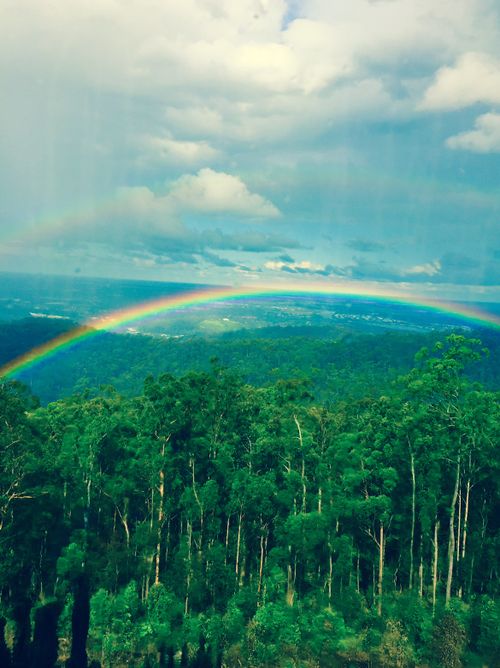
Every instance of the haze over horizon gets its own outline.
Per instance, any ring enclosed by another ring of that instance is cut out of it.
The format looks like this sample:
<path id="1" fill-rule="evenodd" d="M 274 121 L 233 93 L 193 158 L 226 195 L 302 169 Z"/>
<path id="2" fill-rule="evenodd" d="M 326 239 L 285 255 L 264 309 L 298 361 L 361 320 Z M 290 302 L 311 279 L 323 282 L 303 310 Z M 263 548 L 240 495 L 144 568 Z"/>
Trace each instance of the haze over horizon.
<path id="1" fill-rule="evenodd" d="M 500 301 L 500 255 L 498 175 L 500 171 L 500 5 L 494 0 L 421 0 L 355 0 L 332 3 L 325 0 L 188 0 L 180 5 L 169 0 L 75 0 L 71 2 L 5 1 L 0 8 L 0 79 L 2 90 L 0 149 L 0 271 L 94 276 L 229 285 L 324 283 L 367 290 L 394 290 L 438 299 Z"/>

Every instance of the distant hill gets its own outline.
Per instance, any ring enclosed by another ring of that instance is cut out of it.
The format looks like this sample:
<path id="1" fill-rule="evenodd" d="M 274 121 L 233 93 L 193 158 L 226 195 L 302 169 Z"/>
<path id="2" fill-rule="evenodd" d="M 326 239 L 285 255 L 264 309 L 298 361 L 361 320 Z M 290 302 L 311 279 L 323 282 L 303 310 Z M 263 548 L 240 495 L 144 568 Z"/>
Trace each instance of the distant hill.
<path id="1" fill-rule="evenodd" d="M 44 403 L 85 390 L 95 391 L 102 385 L 112 385 L 123 394 L 130 396 L 141 391 L 144 378 L 150 374 L 171 373 L 175 375 L 209 369 L 211 359 L 216 358 L 221 365 L 235 370 L 245 381 L 258 385 L 264 385 L 279 378 L 298 378 L 310 381 L 313 394 L 324 402 L 388 393 L 397 377 L 411 369 L 416 351 L 425 346 L 431 346 L 446 333 L 387 331 L 376 333 L 362 333 L 335 326 L 275 326 L 252 330 L 244 330 L 218 335 L 171 337 L 105 333 L 65 350 L 18 375 Z M 0 323 L 0 364 L 4 364 L 34 347 L 74 327 L 75 322 L 43 318 L 29 318 L 17 321 Z M 500 335 L 493 330 L 483 329 L 467 335 L 477 336 L 490 351 L 490 356 L 475 366 L 471 374 L 490 388 L 500 388 Z"/>

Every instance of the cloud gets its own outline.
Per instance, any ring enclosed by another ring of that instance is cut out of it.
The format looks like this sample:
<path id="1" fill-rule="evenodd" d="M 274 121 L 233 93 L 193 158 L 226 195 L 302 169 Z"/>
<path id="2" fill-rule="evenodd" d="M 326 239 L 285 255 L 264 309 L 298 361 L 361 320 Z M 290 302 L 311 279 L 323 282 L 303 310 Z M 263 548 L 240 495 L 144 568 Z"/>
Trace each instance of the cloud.
<path id="1" fill-rule="evenodd" d="M 149 162 L 162 164 L 187 165 L 212 162 L 220 157 L 220 152 L 205 140 L 199 141 L 180 140 L 165 136 L 148 136 L 143 138 L 139 143 L 141 150 L 140 162 Z"/>
<path id="2" fill-rule="evenodd" d="M 288 249 L 303 247 L 300 242 L 281 232 L 272 233 L 252 228 L 253 221 L 280 215 L 278 209 L 266 199 L 250 191 L 240 178 L 210 169 L 202 169 L 196 175 L 186 174 L 175 180 L 158 192 L 146 186 L 123 187 L 118 189 L 113 199 L 81 215 L 71 215 L 63 219 L 37 242 L 45 248 L 56 241 L 58 245 L 67 249 L 93 244 L 119 251 L 130 257 L 138 257 L 142 264 L 144 259 L 156 258 L 158 262 L 171 261 L 196 262 L 196 256 L 203 256 L 205 260 L 218 267 L 233 267 L 235 263 L 217 255 L 214 251 L 237 251 L 245 253 L 284 252 Z M 223 223 L 226 216 L 230 216 L 229 224 L 214 226 L 214 215 L 220 216 Z M 196 214 L 196 224 L 186 225 L 185 216 Z"/>
<path id="3" fill-rule="evenodd" d="M 396 266 L 388 263 L 384 259 L 378 260 L 367 259 L 363 257 L 355 257 L 351 264 L 335 268 L 331 267 L 331 273 L 348 278 L 358 280 L 373 280 L 383 282 L 415 282 L 426 281 L 434 279 L 440 274 L 441 266 L 439 260 L 407 267 Z"/>
<path id="4" fill-rule="evenodd" d="M 462 163 L 453 170 L 438 141 L 444 125 L 439 116 L 424 116 L 416 108 L 442 112 L 488 103 L 474 129 L 471 122 L 449 131 L 448 148 L 483 151 L 495 149 L 500 52 L 499 3 L 494 0 L 340 0 L 185 0 L 181 3 L 171 0 L 80 0 L 47 2 L 25 0 L 0 8 L 2 96 L 0 150 L 3 219 L 6 227 L 16 218 L 27 230 L 45 216 L 93 201 L 102 202 L 120 184 L 144 186 L 123 188 L 116 199 L 83 223 L 60 230 L 51 243 L 96 242 L 123 252 L 143 250 L 145 262 L 240 262 L 237 253 L 269 253 L 282 267 L 268 271 L 369 276 L 386 279 L 437 282 L 451 271 L 431 248 L 447 225 L 454 225 L 457 246 L 468 247 L 494 219 L 498 208 L 492 186 L 494 163 L 487 174 L 473 156 L 453 154 Z M 413 227 L 417 219 L 416 245 L 387 264 L 376 260 L 384 242 Z M 351 223 L 350 242 L 337 248 L 339 268 L 328 265 L 322 234 L 345 241 L 342 221 Z M 281 214 L 284 223 L 265 233 L 252 223 L 269 220 L 273 224 Z M 350 157 L 330 158 L 334 151 L 345 148 L 360 155 L 355 164 Z M 428 158 L 433 169 L 430 181 L 422 177 Z M 305 264 L 297 248 L 303 248 L 313 265 Z M 471 112 L 453 116 L 453 124 Z M 463 269 L 474 277 L 479 269 Z M 373 260 L 350 259 L 353 254 Z"/>
<path id="5" fill-rule="evenodd" d="M 363 280 L 374 280 L 382 282 L 430 283 L 439 284 L 474 285 L 500 285 L 500 262 L 494 259 L 486 263 L 459 253 L 451 252 L 443 254 L 440 258 L 431 261 L 409 266 L 397 266 L 389 264 L 385 260 L 372 261 L 361 258 L 355 258 L 353 263 L 336 269 L 336 273 L 352 279 Z"/>
<path id="6" fill-rule="evenodd" d="M 275 218 L 281 215 L 277 207 L 260 195 L 250 192 L 244 182 L 238 177 L 222 172 L 217 172 L 209 168 L 203 168 L 195 175 L 185 175 L 181 177 L 171 185 L 167 198 L 178 209 L 186 211 L 197 211 L 205 213 L 226 213 L 258 218 Z"/>
<path id="7" fill-rule="evenodd" d="M 279 261 L 285 263 L 294 264 L 295 262 L 294 258 L 288 254 L 286 253 L 281 255 L 277 258 L 278 260 Z"/>
<path id="8" fill-rule="evenodd" d="M 427 89 L 418 107 L 421 111 L 454 111 L 480 104 L 496 107 L 500 105 L 500 55 L 497 48 L 496 56 L 486 52 L 470 51 L 462 54 L 453 66 L 443 66 L 438 70 L 432 83 Z M 491 111 L 478 117 L 472 130 L 462 132 L 448 138 L 445 143 L 449 149 L 464 150 L 479 153 L 487 153 L 500 152 L 500 114 Z"/>
<path id="9" fill-rule="evenodd" d="M 277 207 L 259 194 L 250 192 L 247 186 L 239 177 L 207 168 L 202 168 L 195 174 L 185 174 L 167 185 L 164 193 L 156 193 L 146 186 L 123 187 L 118 189 L 116 199 L 109 207 L 109 211 L 115 216 L 119 214 L 127 218 L 133 218 L 139 222 L 146 219 L 156 221 L 190 212 L 205 214 L 233 215 L 247 219 L 275 218 L 281 215 Z"/>
<path id="10" fill-rule="evenodd" d="M 202 237 L 206 244 L 212 247 L 222 249 L 259 253 L 268 252 L 278 252 L 284 249 L 299 248 L 303 248 L 303 244 L 300 242 L 284 235 L 278 234 L 269 234 L 248 230 L 240 232 L 224 233 L 217 229 L 204 231 Z"/>
<path id="11" fill-rule="evenodd" d="M 152 109 L 167 109 L 167 118 L 177 115 L 198 134 L 195 141 L 206 141 L 208 136 L 230 136 L 271 138 L 270 130 L 292 133 L 299 127 L 318 133 L 317 124 L 306 120 L 318 117 L 325 125 L 336 119 L 343 89 L 347 84 L 351 97 L 363 81 L 360 92 L 363 104 L 356 101 L 350 116 L 366 116 L 373 109 L 381 117 L 394 116 L 394 108 L 408 112 L 397 98 L 415 95 L 408 78 L 418 82 L 437 68 L 445 59 L 450 62 L 464 53 L 498 48 L 497 13 L 490 0 L 419 0 L 399 0 L 395 2 L 304 0 L 293 14 L 286 0 L 219 0 L 151 1 L 145 11 L 143 0 L 130 0 L 125 4 L 108 0 L 74 0 L 70 3 L 24 0 L 21 7 L 1 13 L 4 37 L 0 44 L 0 60 L 16 83 L 24 76 L 45 86 L 50 76 L 51 90 L 71 89 L 79 82 L 83 88 L 147 100 L 149 116 Z M 164 146 L 167 157 L 173 153 L 205 155 L 207 148 L 168 143 Z M 391 94 L 385 84 L 390 79 L 399 79 L 404 69 L 410 74 L 398 82 L 399 95 Z M 379 86 L 391 104 L 381 104 L 382 92 L 369 96 L 366 91 Z M 182 143 L 194 139 L 183 135 Z"/>
<path id="12" fill-rule="evenodd" d="M 208 251 L 204 251 L 202 255 L 203 259 L 212 265 L 218 267 L 235 267 L 239 265 L 226 258 L 224 258 L 214 253 Z"/>
<path id="13" fill-rule="evenodd" d="M 479 103 L 495 105 L 500 105 L 500 60 L 484 53 L 471 52 L 462 55 L 454 66 L 446 66 L 439 69 L 432 84 L 425 92 L 424 97 L 419 106 L 420 110 L 437 111 L 461 109 Z"/>
<path id="14" fill-rule="evenodd" d="M 401 281 L 403 277 L 403 271 L 396 267 L 389 265 L 386 261 L 382 260 L 377 261 L 364 258 L 360 258 L 354 257 L 352 264 L 339 268 L 340 273 L 346 277 L 358 280 L 396 281 Z"/>
<path id="15" fill-rule="evenodd" d="M 276 260 L 270 260 L 264 263 L 264 268 L 271 271 L 277 271 L 296 274 L 318 275 L 323 276 L 329 276 L 337 272 L 331 264 L 324 265 L 312 262 L 307 260 L 303 260 L 298 262 L 294 261 L 290 258 L 291 261 L 287 261 L 282 259 Z"/>
<path id="16" fill-rule="evenodd" d="M 236 233 L 224 232 L 218 229 L 198 230 L 186 226 L 179 221 L 173 225 L 164 225 L 161 233 L 143 230 L 140 237 L 135 237 L 131 232 L 118 239 L 115 234 L 110 240 L 101 239 L 102 246 L 122 253 L 133 260 L 136 265 L 148 266 L 153 264 L 198 264 L 201 259 L 214 267 L 223 268 L 241 267 L 240 263 L 222 256 L 217 251 L 225 251 L 254 254 L 275 252 L 287 248 L 300 248 L 300 243 L 283 236 L 247 231 Z"/>
<path id="17" fill-rule="evenodd" d="M 442 267 L 440 260 L 434 260 L 434 261 L 422 264 L 412 266 L 407 268 L 402 271 L 402 276 L 405 277 L 411 276 L 414 277 L 430 277 L 435 276 L 440 274 Z"/>
<path id="18" fill-rule="evenodd" d="M 500 285 L 500 262 L 496 259 L 479 261 L 479 260 L 460 253 L 450 252 L 443 255 L 440 260 L 442 269 L 439 280 L 457 284 L 486 285 Z"/>
<path id="19" fill-rule="evenodd" d="M 500 152 L 500 113 L 487 113 L 478 117 L 475 122 L 475 129 L 457 134 L 447 139 L 446 144 L 450 149 L 458 149 L 470 151 L 478 153 L 487 153 Z"/>

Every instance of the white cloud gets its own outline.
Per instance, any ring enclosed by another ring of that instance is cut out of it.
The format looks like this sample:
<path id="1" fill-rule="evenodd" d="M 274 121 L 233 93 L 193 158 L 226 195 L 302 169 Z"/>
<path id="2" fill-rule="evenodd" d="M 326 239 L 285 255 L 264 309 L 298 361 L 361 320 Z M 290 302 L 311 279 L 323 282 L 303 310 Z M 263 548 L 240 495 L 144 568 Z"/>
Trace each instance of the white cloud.
<path id="1" fill-rule="evenodd" d="M 269 260 L 264 263 L 264 268 L 274 272 L 282 272 L 306 275 L 312 275 L 316 274 L 326 276 L 334 272 L 334 268 L 330 265 L 325 265 L 312 262 L 308 260 L 295 261 L 290 258 L 286 259 Z"/>
<path id="2" fill-rule="evenodd" d="M 432 84 L 426 91 L 423 99 L 419 106 L 423 110 L 450 110 L 459 109 L 479 103 L 496 105 L 500 105 L 500 60 L 487 54 L 471 52 L 461 56 L 453 67 L 446 66 L 439 69 Z"/>
<path id="3" fill-rule="evenodd" d="M 431 262 L 419 265 L 415 265 L 404 270 L 403 272 L 403 276 L 435 276 L 439 274 L 441 270 L 441 264 L 439 260 L 436 260 Z"/>
<path id="4" fill-rule="evenodd" d="M 477 50 L 498 50 L 498 4 L 493 0 L 414 0 L 355 0 L 332 2 L 328 0 L 303 0 L 301 10 L 308 16 L 313 15 L 316 19 L 338 28 L 337 38 L 352 55 L 356 62 L 369 60 L 373 63 L 390 63 L 396 67 L 423 62 L 429 65 L 440 62 L 445 58 L 449 60 L 466 51 Z"/>
<path id="5" fill-rule="evenodd" d="M 165 193 L 155 193 L 149 187 L 141 186 L 119 188 L 115 200 L 107 205 L 104 211 L 97 211 L 96 215 L 109 215 L 113 218 L 121 218 L 125 220 L 133 220 L 140 224 L 144 221 L 153 225 L 178 224 L 178 217 L 189 212 L 197 212 L 201 214 L 231 214 L 245 219 L 272 218 L 280 217 L 281 213 L 270 201 L 258 194 L 250 192 L 247 186 L 239 177 L 207 168 L 202 168 L 195 174 L 186 174 L 168 184 Z"/>
<path id="6" fill-rule="evenodd" d="M 220 157 L 220 152 L 204 140 L 200 141 L 180 140 L 167 136 L 151 136 L 143 138 L 139 143 L 142 149 L 141 161 L 164 164 L 180 165 L 205 163 L 213 161 Z"/>
<path id="7" fill-rule="evenodd" d="M 137 94 L 154 92 L 157 99 L 199 89 L 188 106 L 197 106 L 207 92 L 220 92 L 224 98 L 251 99 L 256 96 L 288 93 L 299 96 L 320 92 L 344 76 L 367 77 L 366 65 L 393 68 L 424 57 L 429 65 L 456 57 L 465 50 L 498 49 L 499 32 L 493 0 L 400 0 L 393 2 L 362 0 L 302 0 L 299 9 L 299 18 L 285 22 L 288 9 L 286 0 L 183 0 L 129 0 L 126 4 L 109 0 L 74 0 L 70 3 L 59 1 L 24 0 L 16 5 L 6 3 L 0 10 L 3 37 L 0 44 L 0 60 L 5 68 L 50 80 L 52 84 L 79 82 L 109 90 Z"/>
<path id="8" fill-rule="evenodd" d="M 478 117 L 475 122 L 475 129 L 461 133 L 451 137 L 446 141 L 446 145 L 452 149 L 460 149 L 480 153 L 500 152 L 500 113 L 487 113 Z"/>
<path id="9" fill-rule="evenodd" d="M 185 175 L 181 177 L 172 184 L 167 197 L 176 209 L 195 211 L 206 213 L 228 213 L 241 215 L 246 217 L 267 218 L 275 218 L 281 215 L 276 206 L 260 195 L 249 191 L 245 183 L 238 177 L 222 172 L 218 172 L 208 168 L 203 168 L 195 175 Z"/>
<path id="10" fill-rule="evenodd" d="M 196 106 L 192 104 L 188 107 L 172 105 L 167 106 L 165 110 L 165 118 L 167 123 L 195 135 L 211 136 L 218 135 L 225 131 L 226 125 L 221 110 L 204 105 Z"/>

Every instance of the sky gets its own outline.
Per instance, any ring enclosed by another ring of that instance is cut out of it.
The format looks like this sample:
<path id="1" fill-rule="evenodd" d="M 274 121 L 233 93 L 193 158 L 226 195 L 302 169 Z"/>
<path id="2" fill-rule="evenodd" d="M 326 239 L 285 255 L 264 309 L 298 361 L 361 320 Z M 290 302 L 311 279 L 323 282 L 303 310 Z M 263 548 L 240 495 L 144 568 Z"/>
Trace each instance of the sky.
<path id="1" fill-rule="evenodd" d="M 300 285 L 363 286 L 446 299 L 500 302 L 500 2 L 496 0 L 150 0 L 0 0 L 0 270 L 233 285 Z"/>

